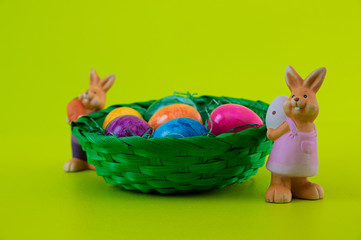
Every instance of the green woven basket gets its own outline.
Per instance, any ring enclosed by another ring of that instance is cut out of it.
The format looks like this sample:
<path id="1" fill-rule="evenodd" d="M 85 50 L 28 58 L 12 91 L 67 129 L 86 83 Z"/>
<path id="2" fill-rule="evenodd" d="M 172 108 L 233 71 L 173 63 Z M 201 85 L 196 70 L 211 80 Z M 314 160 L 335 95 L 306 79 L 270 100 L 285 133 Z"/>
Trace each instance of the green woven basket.
<path id="1" fill-rule="evenodd" d="M 215 137 L 206 136 L 188 137 L 179 139 L 168 137 L 149 139 L 137 136 L 118 138 L 114 136 L 105 136 L 93 131 L 99 125 L 101 126 L 107 114 L 114 109 L 121 106 L 127 106 L 137 110 L 144 116 L 146 109 L 155 101 L 137 103 L 112 106 L 104 110 L 82 117 L 76 122 L 72 122 L 72 132 L 87 153 L 89 163 L 94 164 L 98 175 L 103 176 L 106 182 L 128 190 L 138 190 L 142 192 L 158 192 L 163 194 L 192 192 L 224 187 L 248 179 L 257 172 L 258 168 L 263 166 L 266 157 L 269 153 L 272 145 L 271 141 L 267 139 L 265 126 L 258 128 L 252 128 L 236 133 L 225 133 Z M 264 120 L 268 106 L 265 102 L 224 97 L 202 96 L 200 97 L 191 97 L 196 104 L 203 120 L 207 120 L 210 112 L 220 104 L 233 103 L 240 104 L 250 108 Z"/>

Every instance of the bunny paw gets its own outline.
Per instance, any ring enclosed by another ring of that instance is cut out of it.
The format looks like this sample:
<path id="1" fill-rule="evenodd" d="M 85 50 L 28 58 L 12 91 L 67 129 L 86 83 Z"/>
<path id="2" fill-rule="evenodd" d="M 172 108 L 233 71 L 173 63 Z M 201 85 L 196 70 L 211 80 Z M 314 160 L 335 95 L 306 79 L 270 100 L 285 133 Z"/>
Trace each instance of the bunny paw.
<path id="1" fill-rule="evenodd" d="M 292 188 L 292 192 L 295 198 L 306 199 L 313 200 L 322 199 L 324 196 L 324 191 L 322 187 L 315 183 L 307 182 L 303 184 Z"/>
<path id="2" fill-rule="evenodd" d="M 75 172 L 84 170 L 88 169 L 93 170 L 95 169 L 93 165 L 90 164 L 86 161 L 81 159 L 75 158 L 72 159 L 64 164 L 64 171 L 67 172 Z"/>
<path id="3" fill-rule="evenodd" d="M 274 184 L 272 184 L 268 189 L 265 196 L 265 200 L 268 202 L 273 203 L 287 203 L 291 201 L 292 199 L 292 194 L 290 189 L 282 185 Z"/>

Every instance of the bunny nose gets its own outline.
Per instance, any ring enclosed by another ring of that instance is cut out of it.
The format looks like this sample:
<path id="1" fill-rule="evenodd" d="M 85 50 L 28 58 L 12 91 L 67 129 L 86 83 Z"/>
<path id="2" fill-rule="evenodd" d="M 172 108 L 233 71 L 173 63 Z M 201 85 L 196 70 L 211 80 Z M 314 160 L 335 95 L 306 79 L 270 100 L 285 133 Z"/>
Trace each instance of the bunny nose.
<path id="1" fill-rule="evenodd" d="M 90 98 L 90 95 L 88 91 L 87 91 L 83 94 L 84 98 Z"/>
<path id="2" fill-rule="evenodd" d="M 298 100 L 299 102 L 299 98 L 297 97 L 293 99 L 297 102 Z"/>

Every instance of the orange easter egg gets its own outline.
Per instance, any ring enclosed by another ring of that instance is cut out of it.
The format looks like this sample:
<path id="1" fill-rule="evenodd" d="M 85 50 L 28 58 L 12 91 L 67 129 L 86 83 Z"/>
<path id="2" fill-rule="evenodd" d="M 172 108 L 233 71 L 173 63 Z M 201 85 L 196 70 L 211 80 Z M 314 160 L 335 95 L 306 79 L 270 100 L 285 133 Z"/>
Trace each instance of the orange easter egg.
<path id="1" fill-rule="evenodd" d="M 105 129 L 110 122 L 114 119 L 120 116 L 129 115 L 137 116 L 138 117 L 143 118 L 141 114 L 139 112 L 132 108 L 128 107 L 120 107 L 118 108 L 117 108 L 108 113 L 108 114 L 105 119 L 103 123 L 103 128 Z"/>
<path id="2" fill-rule="evenodd" d="M 196 120 L 202 123 L 202 119 L 201 116 L 198 111 L 194 108 L 188 105 L 184 104 L 174 104 L 163 107 L 159 110 L 151 117 L 149 121 L 149 125 L 155 129 L 156 129 L 161 125 L 164 123 L 173 119 L 182 118 L 191 118 Z"/>

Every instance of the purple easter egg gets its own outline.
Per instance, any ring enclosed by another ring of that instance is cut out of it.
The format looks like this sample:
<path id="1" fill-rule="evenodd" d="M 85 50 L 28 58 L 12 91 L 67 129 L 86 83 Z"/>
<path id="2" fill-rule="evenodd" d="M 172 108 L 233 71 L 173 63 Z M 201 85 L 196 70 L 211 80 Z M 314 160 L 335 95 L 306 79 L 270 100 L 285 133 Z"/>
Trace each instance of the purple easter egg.
<path id="1" fill-rule="evenodd" d="M 146 121 L 136 116 L 130 115 L 126 115 L 115 118 L 111 121 L 107 126 L 104 133 L 105 135 L 109 136 L 113 135 L 119 137 L 137 136 L 141 136 L 145 133 L 147 132 L 150 127 Z"/>

